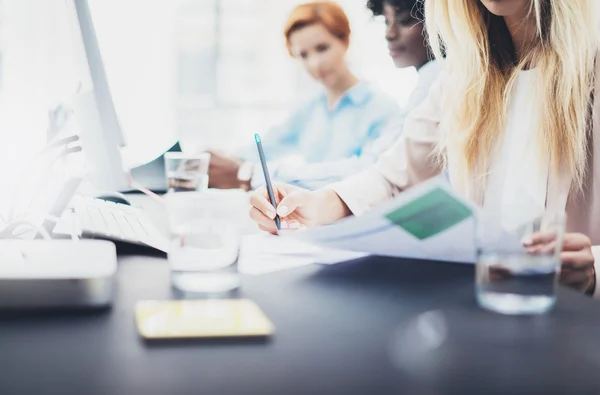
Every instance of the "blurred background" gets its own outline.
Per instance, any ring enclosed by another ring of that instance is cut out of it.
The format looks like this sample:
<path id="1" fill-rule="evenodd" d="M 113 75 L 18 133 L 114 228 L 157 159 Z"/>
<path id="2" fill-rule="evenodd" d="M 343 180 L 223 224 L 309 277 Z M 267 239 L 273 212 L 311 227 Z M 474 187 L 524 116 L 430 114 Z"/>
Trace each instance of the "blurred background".
<path id="1" fill-rule="evenodd" d="M 316 86 L 287 53 L 282 32 L 286 17 L 294 6 L 303 2 L 299 0 L 91 0 L 90 5 L 116 109 L 128 143 L 126 160 L 133 165 L 150 161 L 177 139 L 181 139 L 184 147 L 210 146 L 230 150 L 248 141 L 252 133 L 263 132 L 284 119 L 288 113 L 315 92 Z M 4 150 L 0 163 L 2 169 L 15 169 L 24 164 L 44 145 L 49 109 L 67 100 L 77 91 L 80 81 L 72 55 L 72 27 L 65 12 L 64 0 L 0 0 L 0 143 Z M 350 18 L 353 31 L 349 59 L 354 71 L 392 95 L 403 105 L 415 84 L 417 76 L 414 69 L 396 70 L 388 54 L 383 20 L 374 17 L 366 7 L 366 0 L 339 0 Z M 20 173 L 3 171 L 0 184 L 7 188 Z"/>

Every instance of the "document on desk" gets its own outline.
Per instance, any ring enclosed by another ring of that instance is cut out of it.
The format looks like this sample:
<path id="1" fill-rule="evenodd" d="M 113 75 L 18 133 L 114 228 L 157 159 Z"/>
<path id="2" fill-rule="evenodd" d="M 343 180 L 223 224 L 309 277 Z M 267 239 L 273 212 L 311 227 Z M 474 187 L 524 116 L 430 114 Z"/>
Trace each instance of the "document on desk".
<path id="1" fill-rule="evenodd" d="M 331 249 L 340 249 L 377 255 L 467 263 L 474 263 L 476 254 L 475 237 L 477 218 L 477 209 L 473 204 L 458 196 L 444 179 L 436 178 L 399 194 L 396 198 L 359 217 L 352 217 L 334 224 L 303 231 L 288 231 L 281 233 L 285 236 Z"/>
<path id="2" fill-rule="evenodd" d="M 238 269 L 241 273 L 253 275 L 265 274 L 313 264 L 331 264 L 363 257 L 367 254 L 343 250 L 333 250 L 292 238 L 275 236 L 267 233 L 258 233 L 244 236 L 238 262 Z"/>

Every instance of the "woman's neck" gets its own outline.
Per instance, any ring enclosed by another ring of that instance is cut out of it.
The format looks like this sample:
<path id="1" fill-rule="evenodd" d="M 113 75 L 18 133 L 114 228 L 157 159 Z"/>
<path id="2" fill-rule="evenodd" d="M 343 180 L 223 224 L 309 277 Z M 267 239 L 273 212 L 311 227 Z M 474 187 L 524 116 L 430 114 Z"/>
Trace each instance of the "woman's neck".
<path id="1" fill-rule="evenodd" d="M 326 94 L 329 108 L 332 109 L 336 107 L 339 101 L 344 94 L 351 88 L 359 82 L 359 79 L 349 71 L 343 75 L 335 85 L 331 87 L 326 90 Z"/>
<path id="2" fill-rule="evenodd" d="M 422 64 L 415 67 L 418 72 L 419 72 L 423 67 L 424 66 L 430 62 L 429 58 L 428 60 L 423 63 Z"/>
<path id="3" fill-rule="evenodd" d="M 535 46 L 536 43 L 539 39 L 537 33 L 537 28 L 534 15 L 530 13 L 528 8 L 524 8 L 520 13 L 504 17 L 504 19 L 512 39 L 518 61 L 522 58 L 524 53 L 529 49 Z"/>

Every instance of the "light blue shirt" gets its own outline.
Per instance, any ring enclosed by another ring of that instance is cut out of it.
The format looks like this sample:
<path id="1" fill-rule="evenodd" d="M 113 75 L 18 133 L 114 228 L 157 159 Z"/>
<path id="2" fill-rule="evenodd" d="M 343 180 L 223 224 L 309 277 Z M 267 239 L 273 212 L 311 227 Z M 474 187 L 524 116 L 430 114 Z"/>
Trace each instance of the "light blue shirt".
<path id="1" fill-rule="evenodd" d="M 368 82 L 361 81 L 347 91 L 341 98 L 334 109 L 330 109 L 324 92 L 307 103 L 293 114 L 287 122 L 273 129 L 263 137 L 263 144 L 272 181 L 286 183 L 314 190 L 357 173 L 376 162 L 380 154 L 384 152 L 401 133 L 405 112 L 400 109 L 395 99 L 377 89 Z M 253 189 L 264 184 L 264 178 L 255 146 L 247 146 L 241 152 L 242 159 L 256 164 L 252 179 Z"/>

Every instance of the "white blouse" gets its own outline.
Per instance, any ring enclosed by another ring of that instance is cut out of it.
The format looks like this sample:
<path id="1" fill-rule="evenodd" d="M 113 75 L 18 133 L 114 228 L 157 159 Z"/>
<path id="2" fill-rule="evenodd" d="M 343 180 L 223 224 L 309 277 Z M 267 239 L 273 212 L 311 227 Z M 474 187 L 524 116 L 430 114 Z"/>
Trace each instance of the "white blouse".
<path id="1" fill-rule="evenodd" d="M 538 106 L 530 104 L 538 102 L 535 97 L 535 80 L 537 76 L 537 70 L 520 71 L 516 80 L 511 95 L 504 133 L 497 142 L 498 148 L 493 155 L 487 179 L 487 185 L 483 207 L 485 215 L 495 223 L 500 223 L 505 230 L 514 230 L 524 223 L 529 222 L 542 214 L 546 205 L 546 196 L 550 161 L 546 152 L 542 152 L 538 149 L 537 136 L 539 117 L 539 110 Z"/>

